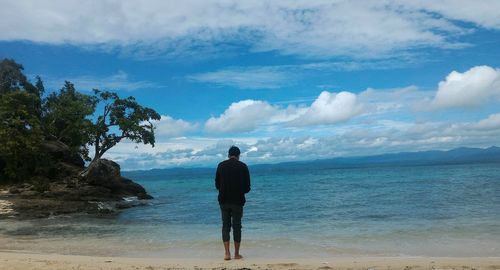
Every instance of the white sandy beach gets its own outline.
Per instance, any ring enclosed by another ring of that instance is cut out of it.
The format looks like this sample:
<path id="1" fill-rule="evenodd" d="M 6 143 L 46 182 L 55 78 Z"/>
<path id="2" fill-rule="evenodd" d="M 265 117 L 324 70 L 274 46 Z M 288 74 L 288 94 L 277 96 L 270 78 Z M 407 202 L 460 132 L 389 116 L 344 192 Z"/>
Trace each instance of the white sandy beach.
<path id="1" fill-rule="evenodd" d="M 159 269 L 402 269 L 406 270 L 415 269 L 478 269 L 500 269 L 500 257 L 334 257 L 319 259 L 270 259 L 248 258 L 241 260 L 224 261 L 218 258 L 208 259 L 186 258 L 169 259 L 155 258 L 107 257 L 43 254 L 2 251 L 0 255 L 0 269 L 17 270 L 34 270 L 81 269 L 99 270 L 146 269 L 150 270 Z"/>

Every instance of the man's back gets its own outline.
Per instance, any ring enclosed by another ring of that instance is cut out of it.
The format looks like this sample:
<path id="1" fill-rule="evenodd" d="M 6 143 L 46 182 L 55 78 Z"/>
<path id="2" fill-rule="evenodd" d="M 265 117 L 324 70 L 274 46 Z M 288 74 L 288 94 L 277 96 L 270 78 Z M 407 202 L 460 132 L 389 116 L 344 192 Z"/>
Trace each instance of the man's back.
<path id="1" fill-rule="evenodd" d="M 246 200 L 244 194 L 250 192 L 250 177 L 248 168 L 246 164 L 234 158 L 231 158 L 220 163 L 217 168 L 215 183 L 219 193 L 218 199 L 220 204 L 229 204 L 244 205 Z"/>
<path id="2" fill-rule="evenodd" d="M 250 192 L 250 178 L 248 168 L 244 163 L 239 161 L 240 153 L 240 149 L 233 145 L 228 150 L 228 159 L 220 163 L 217 168 L 215 180 L 215 186 L 219 191 L 218 200 L 221 211 L 222 225 L 222 239 L 224 244 L 225 252 L 224 260 L 231 260 L 230 247 L 230 229 L 233 228 L 233 235 L 235 251 L 234 259 L 241 259 L 242 257 L 239 251 L 241 239 L 241 222 L 243 214 L 243 206 L 245 203 L 245 193 Z"/>

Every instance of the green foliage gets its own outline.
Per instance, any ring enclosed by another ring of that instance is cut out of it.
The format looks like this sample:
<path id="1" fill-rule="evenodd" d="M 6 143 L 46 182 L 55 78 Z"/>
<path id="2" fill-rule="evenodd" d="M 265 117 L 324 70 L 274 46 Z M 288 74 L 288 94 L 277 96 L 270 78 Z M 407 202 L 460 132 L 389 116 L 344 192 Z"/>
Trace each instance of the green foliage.
<path id="1" fill-rule="evenodd" d="M 43 83 L 38 76 L 36 86 L 32 85 L 23 73 L 23 66 L 17 63 L 11 59 L 5 59 L 0 62 L 0 96 L 11 92 L 20 91 L 24 91 L 33 94 L 32 104 L 37 111 L 36 112 L 40 117 L 41 107 L 41 97 L 43 93 L 44 89 Z"/>
<path id="2" fill-rule="evenodd" d="M 76 91 L 72 83 L 66 81 L 64 87 L 59 92 L 50 94 L 45 101 L 43 111 L 43 123 L 45 134 L 48 139 L 57 140 L 67 145 L 73 153 L 77 153 L 84 159 L 89 160 L 88 153 L 88 143 L 90 139 L 90 133 L 92 129 L 92 123 L 89 118 L 95 111 L 96 100 L 94 97 L 82 94 Z"/>
<path id="3" fill-rule="evenodd" d="M 28 80 L 22 72 L 23 68 L 22 65 L 18 64 L 12 59 L 5 59 L 0 62 L 0 95 L 6 93 L 13 91 L 20 90 L 24 89 L 27 84 L 29 84 Z"/>
<path id="4" fill-rule="evenodd" d="M 93 126 L 90 144 L 94 146 L 95 152 L 93 160 L 98 160 L 108 150 L 124 139 L 128 139 L 137 143 L 151 144 L 153 147 L 155 142 L 154 131 L 154 126 L 150 120 L 160 120 L 160 115 L 152 109 L 139 105 L 133 97 L 122 99 L 115 93 L 107 91 L 102 91 L 95 89 L 94 93 L 97 101 L 103 106 L 103 110 L 102 114 L 98 116 Z"/>
<path id="5" fill-rule="evenodd" d="M 44 153 L 43 142 L 49 140 L 54 140 L 67 145 L 71 152 L 89 161 L 89 146 L 93 146 L 95 150 L 93 160 L 97 160 L 106 152 L 122 140 L 127 139 L 134 142 L 154 145 L 155 141 L 154 132 L 154 127 L 151 120 L 160 120 L 160 115 L 152 109 L 139 105 L 133 97 L 121 98 L 114 92 L 95 90 L 93 96 L 79 93 L 72 83 L 66 81 L 63 87 L 57 92 L 50 93 L 46 98 L 41 99 L 46 90 L 40 77 L 36 77 L 35 85 L 31 84 L 23 73 L 23 66 L 10 59 L 5 59 L 0 62 L 0 185 L 6 181 L 17 182 L 32 180 L 42 191 L 49 187 L 48 180 L 56 169 L 56 161 L 48 153 Z M 102 108 L 102 114 L 96 115 L 96 108 Z"/>
<path id="6" fill-rule="evenodd" d="M 6 162 L 3 174 L 10 179 L 14 181 L 21 181 L 26 180 L 35 173 L 37 161 L 39 157 L 39 148 L 43 138 L 40 120 L 33 102 L 37 97 L 33 94 L 19 90 L 15 90 L 1 95 L 0 104 L 0 158 Z"/>
<path id="7" fill-rule="evenodd" d="M 0 156 L 1 162 L 0 171 L 0 181 L 4 182 L 8 179 L 11 181 L 24 181 L 37 172 L 37 160 L 40 160 L 39 147 L 43 139 L 43 133 L 41 127 L 41 96 L 43 89 L 43 84 L 40 79 L 34 87 L 22 72 L 23 66 L 10 59 L 5 59 L 0 62 Z"/>

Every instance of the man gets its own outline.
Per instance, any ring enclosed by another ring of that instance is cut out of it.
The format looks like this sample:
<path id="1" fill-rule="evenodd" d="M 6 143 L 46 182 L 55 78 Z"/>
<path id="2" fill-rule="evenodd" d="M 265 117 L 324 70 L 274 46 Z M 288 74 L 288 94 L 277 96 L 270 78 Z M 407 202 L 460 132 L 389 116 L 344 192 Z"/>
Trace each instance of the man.
<path id="1" fill-rule="evenodd" d="M 225 260 L 231 260 L 230 247 L 230 236 L 231 224 L 233 229 L 234 253 L 234 259 L 241 259 L 242 257 L 239 252 L 241 240 L 241 220 L 243 213 L 243 207 L 246 201 L 245 196 L 250 190 L 250 177 L 247 165 L 239 160 L 240 154 L 240 149 L 235 146 L 231 146 L 228 152 L 228 159 L 220 163 L 217 168 L 215 180 L 215 185 L 219 192 L 218 199 L 221 211 L 222 221 L 222 238 L 225 250 Z"/>

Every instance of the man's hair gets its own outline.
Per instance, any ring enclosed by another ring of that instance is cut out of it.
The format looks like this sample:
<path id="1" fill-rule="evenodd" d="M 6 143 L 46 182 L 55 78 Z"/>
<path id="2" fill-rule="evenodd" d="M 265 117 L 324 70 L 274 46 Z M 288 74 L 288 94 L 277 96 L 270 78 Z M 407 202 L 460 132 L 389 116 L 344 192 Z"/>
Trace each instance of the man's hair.
<path id="1" fill-rule="evenodd" d="M 240 154 L 240 149 L 237 147 L 233 145 L 233 146 L 230 147 L 228 151 L 228 156 L 239 156 Z"/>

